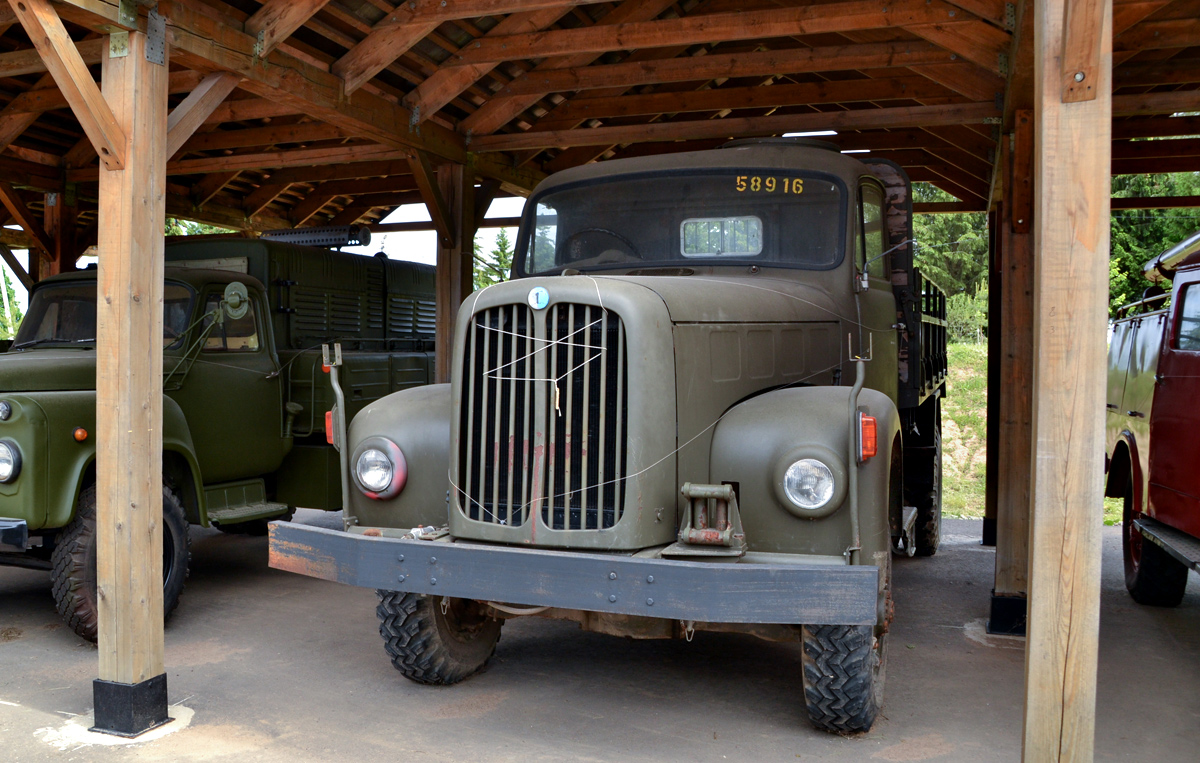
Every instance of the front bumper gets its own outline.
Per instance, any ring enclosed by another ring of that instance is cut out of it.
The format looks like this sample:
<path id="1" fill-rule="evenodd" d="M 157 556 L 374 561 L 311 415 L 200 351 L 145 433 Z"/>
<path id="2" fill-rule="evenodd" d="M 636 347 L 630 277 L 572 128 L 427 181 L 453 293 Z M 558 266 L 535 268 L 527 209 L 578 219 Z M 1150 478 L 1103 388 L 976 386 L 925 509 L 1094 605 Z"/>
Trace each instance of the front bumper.
<path id="1" fill-rule="evenodd" d="M 27 546 L 28 538 L 28 526 L 25 520 L 5 518 L 0 517 L 0 552 L 24 552 Z"/>
<path id="2" fill-rule="evenodd" d="M 613 554 L 595 554 L 443 541 L 431 541 L 372 536 L 288 523 L 270 524 L 270 567 L 356 586 L 524 605 L 714 623 L 752 623 L 874 625 L 877 621 L 878 570 L 875 566 L 813 563 L 696 562 Z"/>

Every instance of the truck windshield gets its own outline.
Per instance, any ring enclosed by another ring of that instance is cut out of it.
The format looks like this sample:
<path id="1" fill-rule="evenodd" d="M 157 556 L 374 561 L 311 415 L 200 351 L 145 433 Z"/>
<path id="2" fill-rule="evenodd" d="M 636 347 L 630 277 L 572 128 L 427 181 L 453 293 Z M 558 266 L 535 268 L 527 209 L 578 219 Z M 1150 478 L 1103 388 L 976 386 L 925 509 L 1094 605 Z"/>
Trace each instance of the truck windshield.
<path id="1" fill-rule="evenodd" d="M 67 346 L 94 345 L 96 334 L 96 282 L 69 282 L 44 286 L 34 291 L 28 310 L 13 341 L 12 349 L 33 346 Z M 181 284 L 167 282 L 164 291 L 164 322 L 163 347 L 167 348 L 180 344 L 188 326 L 193 296 L 191 289 Z"/>
<path id="2" fill-rule="evenodd" d="M 532 216 L 516 259 L 525 275 L 557 273 L 566 268 L 596 269 L 673 263 L 679 265 L 751 263 L 827 270 L 840 262 L 843 249 L 844 196 L 839 182 L 818 176 L 777 171 L 741 169 L 620 178 L 554 189 L 532 199 Z"/>

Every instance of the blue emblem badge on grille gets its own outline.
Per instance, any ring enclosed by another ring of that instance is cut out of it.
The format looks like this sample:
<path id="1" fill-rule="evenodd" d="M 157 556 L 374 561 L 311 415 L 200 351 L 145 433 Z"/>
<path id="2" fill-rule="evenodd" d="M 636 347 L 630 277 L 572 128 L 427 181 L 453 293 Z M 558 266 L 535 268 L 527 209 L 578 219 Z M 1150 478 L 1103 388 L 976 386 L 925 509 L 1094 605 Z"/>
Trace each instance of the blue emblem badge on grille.
<path id="1" fill-rule="evenodd" d="M 539 286 L 532 289 L 529 293 L 528 298 L 528 302 L 531 307 L 536 310 L 540 310 L 546 308 L 549 302 L 549 295 L 547 289 Z"/>

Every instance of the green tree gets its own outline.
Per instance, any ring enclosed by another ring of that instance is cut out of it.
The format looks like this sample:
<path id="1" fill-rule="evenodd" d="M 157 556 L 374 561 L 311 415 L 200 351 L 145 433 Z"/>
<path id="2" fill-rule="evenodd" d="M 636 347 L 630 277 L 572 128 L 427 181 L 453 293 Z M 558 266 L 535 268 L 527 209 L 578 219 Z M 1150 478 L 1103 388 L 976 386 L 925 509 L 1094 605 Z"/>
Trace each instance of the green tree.
<path id="1" fill-rule="evenodd" d="M 474 285 L 477 290 L 506 280 L 510 277 L 514 253 L 507 229 L 501 228 L 495 240 L 495 247 L 487 254 L 481 254 L 478 236 L 474 243 L 474 256 L 475 260 L 474 277 Z"/>
<path id="2" fill-rule="evenodd" d="M 203 223 L 194 222 L 177 218 L 166 218 L 164 228 L 165 235 L 170 236 L 214 234 L 230 233 L 234 232 L 233 230 Z"/>
<path id="3" fill-rule="evenodd" d="M 917 246 L 915 256 L 917 266 L 925 276 L 942 288 L 947 295 L 964 294 L 974 297 L 987 286 L 988 250 L 988 229 L 986 212 L 914 215 L 913 226 Z M 914 202 L 935 202 L 954 201 L 953 197 L 928 183 L 916 183 L 913 187 Z"/>
<path id="4" fill-rule="evenodd" d="M 1195 209 L 1113 210 L 1111 220 L 1110 257 L 1110 316 L 1122 305 L 1137 300 L 1151 283 L 1142 275 L 1144 265 L 1160 253 L 1181 241 L 1200 228 L 1200 217 Z M 1112 196 L 1116 198 L 1200 195 L 1200 172 L 1149 175 L 1122 175 L 1112 178 Z"/>
<path id="5" fill-rule="evenodd" d="M 4 288 L 3 298 L 0 302 L 0 339 L 12 339 L 23 317 L 21 310 L 17 302 L 15 289 L 6 268 L 0 266 L 0 270 L 3 274 L 3 282 L 0 288 Z"/>

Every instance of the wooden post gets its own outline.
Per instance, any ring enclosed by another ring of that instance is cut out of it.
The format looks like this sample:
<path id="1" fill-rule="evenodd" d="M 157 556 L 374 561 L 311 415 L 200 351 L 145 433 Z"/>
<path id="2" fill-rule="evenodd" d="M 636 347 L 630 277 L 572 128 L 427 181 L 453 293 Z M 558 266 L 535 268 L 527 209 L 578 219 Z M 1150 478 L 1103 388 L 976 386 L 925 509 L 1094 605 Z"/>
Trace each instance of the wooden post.
<path id="1" fill-rule="evenodd" d="M 449 382 L 452 363 L 454 329 L 460 304 L 473 290 L 475 220 L 474 207 L 474 175 L 468 168 L 457 164 L 447 164 L 436 169 L 438 189 L 446 207 L 448 219 L 453 227 L 455 241 L 448 246 L 440 235 L 437 253 L 436 289 L 437 310 L 436 343 L 436 383 Z M 436 212 L 431 209 L 431 217 L 436 218 Z"/>
<path id="2" fill-rule="evenodd" d="M 1031 112 L 1017 112 L 1012 140 L 1002 141 L 1001 153 L 1004 193 L 1000 224 L 1000 309 L 1003 325 L 1000 343 L 998 398 L 996 516 L 996 566 L 988 626 L 989 632 L 1016 635 L 1026 634 L 1028 578 L 1028 534 L 1031 492 L 1033 345 L 1033 239 L 1029 231 L 1033 222 L 1032 196 L 1033 124 Z"/>
<path id="3" fill-rule="evenodd" d="M 77 270 L 75 264 L 78 258 L 76 238 L 77 207 L 74 184 L 68 184 L 66 191 L 62 193 L 57 192 L 44 194 L 44 227 L 52 242 L 52 248 L 48 262 L 50 275 Z"/>
<path id="4" fill-rule="evenodd" d="M 124 169 L 99 168 L 97 399 L 97 558 L 99 677 L 94 686 L 97 729 L 133 736 L 168 720 L 163 628 L 162 573 L 163 540 L 161 463 L 163 290 L 167 112 L 167 66 L 147 60 L 147 35 L 131 31 L 124 56 L 105 55 L 102 64 L 102 94 L 126 139 Z"/>
<path id="5" fill-rule="evenodd" d="M 1033 499 L 1030 578 L 1030 619 L 1026 661 L 1023 753 L 1031 761 L 1092 761 L 1094 744 L 1101 549 L 1101 525 L 1110 199 L 1112 20 L 1112 0 L 1075 4 L 1068 25 L 1063 23 L 1068 0 L 1048 0 L 1034 4 L 1036 173 L 1034 234 L 1036 251 Z M 1099 45 L 1096 63 L 1081 81 L 1090 82 L 1093 99 L 1066 90 L 1062 67 L 1065 62 L 1089 59 L 1085 50 Z"/>
<path id="6" fill-rule="evenodd" d="M 987 343 L 988 347 L 987 378 L 985 500 L 981 545 L 994 547 L 996 543 L 997 505 L 999 480 L 998 463 L 1001 383 L 1000 367 L 1002 327 L 1003 317 L 1000 307 L 1003 282 L 999 268 L 1001 234 L 999 228 L 1003 220 L 1003 211 L 1001 202 L 988 213 L 989 256 L 988 261 L 988 298 Z"/>

